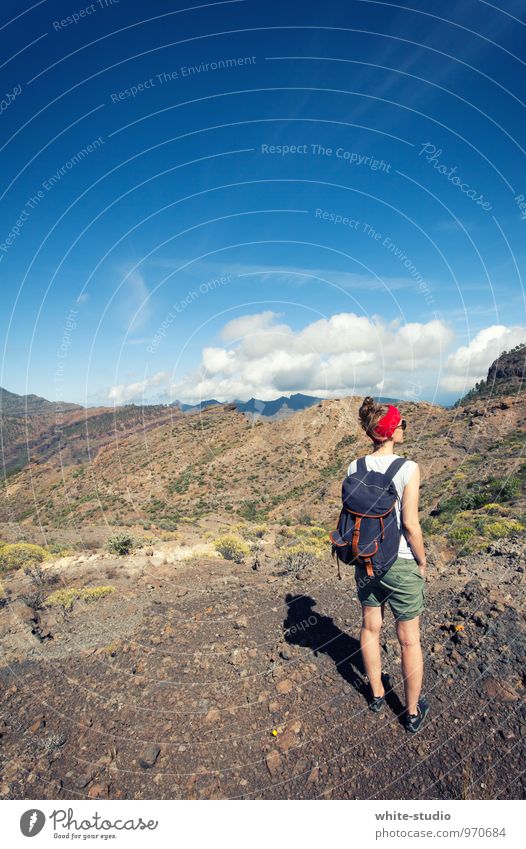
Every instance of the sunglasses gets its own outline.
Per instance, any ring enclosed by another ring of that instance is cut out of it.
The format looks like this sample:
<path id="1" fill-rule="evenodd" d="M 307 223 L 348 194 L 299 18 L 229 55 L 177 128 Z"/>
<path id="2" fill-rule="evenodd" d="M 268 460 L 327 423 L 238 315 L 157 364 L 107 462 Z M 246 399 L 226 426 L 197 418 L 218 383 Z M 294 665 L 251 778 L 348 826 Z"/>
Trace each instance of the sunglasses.
<path id="1" fill-rule="evenodd" d="M 405 419 L 401 419 L 401 423 L 396 427 L 399 428 L 401 427 L 404 431 L 406 428 L 407 424 Z"/>

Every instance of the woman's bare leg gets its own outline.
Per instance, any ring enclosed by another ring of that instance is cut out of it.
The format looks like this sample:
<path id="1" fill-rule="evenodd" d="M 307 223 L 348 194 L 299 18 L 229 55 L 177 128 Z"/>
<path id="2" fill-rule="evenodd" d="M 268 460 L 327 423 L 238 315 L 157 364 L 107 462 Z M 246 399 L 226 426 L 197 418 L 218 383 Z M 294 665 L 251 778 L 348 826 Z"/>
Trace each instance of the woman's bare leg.
<path id="1" fill-rule="evenodd" d="M 420 640 L 419 617 L 415 617 L 413 620 L 396 621 L 396 630 L 401 649 L 402 672 L 404 680 L 405 698 L 407 712 L 413 715 L 417 714 L 417 705 L 423 683 L 423 660 Z"/>
<path id="2" fill-rule="evenodd" d="M 361 653 L 366 673 L 370 683 L 373 697 L 383 696 L 385 692 L 381 677 L 381 661 L 379 637 L 383 623 L 384 613 L 384 604 L 380 607 L 374 607 L 362 605 L 362 622 L 360 638 Z"/>

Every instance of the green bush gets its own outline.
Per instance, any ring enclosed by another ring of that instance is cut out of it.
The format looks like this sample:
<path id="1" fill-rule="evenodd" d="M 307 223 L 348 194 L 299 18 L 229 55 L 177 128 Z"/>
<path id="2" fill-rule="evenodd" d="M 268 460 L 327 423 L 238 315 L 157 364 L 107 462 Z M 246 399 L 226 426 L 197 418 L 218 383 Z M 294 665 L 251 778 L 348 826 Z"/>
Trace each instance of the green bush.
<path id="1" fill-rule="evenodd" d="M 108 550 L 119 555 L 128 555 L 134 546 L 134 541 L 132 537 L 126 534 L 118 534 L 108 538 L 106 545 Z"/>
<path id="2" fill-rule="evenodd" d="M 258 502 L 253 500 L 244 500 L 240 508 L 236 511 L 238 515 L 245 519 L 249 521 L 257 521 L 261 515 L 261 511 L 258 507 Z"/>
<path id="3" fill-rule="evenodd" d="M 484 481 L 474 481 L 468 484 L 466 488 L 452 496 L 439 502 L 438 511 L 445 518 L 445 514 L 454 514 L 464 510 L 475 510 L 483 507 L 487 504 L 499 501 L 514 501 L 521 492 L 522 484 L 520 478 L 513 476 L 506 478 L 490 478 Z"/>
<path id="4" fill-rule="evenodd" d="M 312 525 L 313 520 L 310 514 L 305 512 L 301 513 L 298 517 L 298 523 L 301 525 L 308 525 L 306 526 Z"/>
<path id="5" fill-rule="evenodd" d="M 449 531 L 447 535 L 449 539 L 453 542 L 463 543 L 467 541 L 471 537 L 475 535 L 476 531 L 472 526 L 462 525 L 463 526 L 454 527 Z"/>
<path id="6" fill-rule="evenodd" d="M 115 588 L 112 586 L 106 586 L 105 585 L 89 588 L 65 588 L 55 591 L 47 598 L 43 604 L 44 607 L 61 606 L 66 611 L 71 611 L 75 602 L 80 599 L 88 603 L 92 603 L 114 592 Z"/>
<path id="7" fill-rule="evenodd" d="M 77 551 L 72 547 L 62 543 L 54 542 L 47 545 L 46 548 L 51 555 L 63 557 L 72 555 L 77 554 Z"/>
<path id="8" fill-rule="evenodd" d="M 491 539 L 496 539 L 504 537 L 508 537 L 525 530 L 525 526 L 517 520 L 513 519 L 501 519 L 497 521 L 486 523 L 484 530 L 484 536 L 488 537 Z"/>
<path id="9" fill-rule="evenodd" d="M 94 602 L 114 592 L 115 592 L 115 587 L 108 585 L 103 585 L 94 587 L 81 589 L 80 598 L 88 603 Z"/>
<path id="10" fill-rule="evenodd" d="M 41 546 L 28 543 L 15 543 L 11 544 L 5 543 L 0 543 L 0 572 L 6 572 L 24 567 L 33 566 L 51 557 L 48 551 Z"/>
<path id="11" fill-rule="evenodd" d="M 498 503 L 491 502 L 484 505 L 480 508 L 490 515 L 506 515 L 510 509 Z"/>
<path id="12" fill-rule="evenodd" d="M 320 564 L 320 559 L 313 550 L 307 549 L 301 546 L 294 546 L 286 551 L 286 552 L 277 562 L 278 567 L 290 573 L 297 573 L 309 567 L 313 567 Z"/>
<path id="13" fill-rule="evenodd" d="M 426 516 L 420 523 L 422 532 L 425 534 L 431 535 L 439 533 L 442 529 L 441 523 L 434 517 Z"/>
<path id="14" fill-rule="evenodd" d="M 318 526 L 311 525 L 304 528 L 298 528 L 296 532 L 298 536 L 305 537 L 310 537 L 314 539 L 323 539 L 325 542 L 328 535 L 328 531 L 325 528 Z"/>
<path id="15" fill-rule="evenodd" d="M 219 552 L 224 559 L 233 561 L 237 563 L 242 563 L 246 556 L 250 555 L 250 548 L 243 540 L 233 535 L 225 535 L 215 540 L 214 545 L 215 549 Z"/>

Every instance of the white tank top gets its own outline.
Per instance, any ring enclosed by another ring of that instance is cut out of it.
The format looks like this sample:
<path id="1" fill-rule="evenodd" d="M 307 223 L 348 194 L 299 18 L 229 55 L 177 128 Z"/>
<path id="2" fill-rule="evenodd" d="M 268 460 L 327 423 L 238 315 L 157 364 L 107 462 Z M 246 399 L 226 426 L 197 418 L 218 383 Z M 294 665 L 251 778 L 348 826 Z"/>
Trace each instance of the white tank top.
<path id="1" fill-rule="evenodd" d="M 407 541 L 403 528 L 401 527 L 400 508 L 403 491 L 417 466 L 416 462 L 406 458 L 406 461 L 394 476 L 393 481 L 397 491 L 398 496 L 395 507 L 398 526 L 401 530 L 399 549 L 398 556 L 407 559 L 415 559 Z M 396 458 L 400 456 L 396 454 L 388 455 L 378 455 L 365 455 L 365 459 L 366 469 L 376 471 L 385 472 Z M 349 464 L 347 475 L 355 472 L 357 468 L 357 460 L 355 459 Z"/>

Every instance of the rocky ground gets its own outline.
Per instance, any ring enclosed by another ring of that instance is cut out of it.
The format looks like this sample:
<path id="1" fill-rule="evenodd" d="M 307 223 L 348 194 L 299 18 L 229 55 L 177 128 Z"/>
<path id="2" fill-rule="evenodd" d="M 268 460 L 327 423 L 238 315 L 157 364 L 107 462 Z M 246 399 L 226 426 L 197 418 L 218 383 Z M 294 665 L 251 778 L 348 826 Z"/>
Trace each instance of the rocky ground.
<path id="1" fill-rule="evenodd" d="M 383 639 L 384 667 L 393 684 L 384 713 L 374 716 L 367 708 L 367 686 L 359 656 L 360 612 L 350 574 L 340 581 L 329 561 L 289 574 L 270 553 L 261 556 L 256 570 L 251 559 L 238 565 L 202 551 L 189 560 L 180 560 L 175 544 L 167 542 L 126 557 L 96 554 L 58 560 L 45 566 L 47 587 L 112 585 L 117 590 L 91 604 L 79 600 L 69 613 L 36 611 L 20 598 L 32 592 L 28 577 L 19 571 L 6 576 L 0 618 L 1 658 L 0 795 L 6 799 L 134 799 L 243 798 L 524 799 L 524 765 L 526 761 L 526 640 L 524 628 L 524 540 L 494 542 L 485 553 L 444 564 L 429 552 L 428 605 L 421 628 L 425 655 L 425 690 L 431 706 L 430 720 L 420 734 L 409 738 L 400 722 L 403 696 L 399 654 L 391 614 L 387 613 Z"/>

